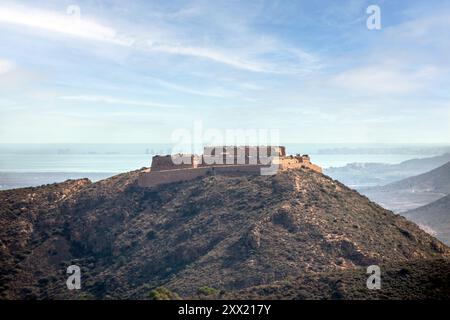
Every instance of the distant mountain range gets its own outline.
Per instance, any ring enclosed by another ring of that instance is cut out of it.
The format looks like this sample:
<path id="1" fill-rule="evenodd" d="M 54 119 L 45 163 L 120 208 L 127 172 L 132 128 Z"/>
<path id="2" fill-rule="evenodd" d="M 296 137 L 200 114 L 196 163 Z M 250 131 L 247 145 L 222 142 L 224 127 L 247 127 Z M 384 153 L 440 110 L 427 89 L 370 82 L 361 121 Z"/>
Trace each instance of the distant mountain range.
<path id="1" fill-rule="evenodd" d="M 38 187 L 0 191 L 0 299 L 155 299 L 197 297 L 239 298 L 246 296 L 307 299 L 422 299 L 450 297 L 449 261 L 450 248 L 403 217 L 384 209 L 348 187 L 320 173 L 299 169 L 279 173 L 273 176 L 242 176 L 234 177 L 215 175 L 185 182 L 162 185 L 155 188 L 140 188 L 137 183 L 138 171 L 121 174 L 95 183 L 85 179 Z M 385 279 L 379 292 L 366 289 L 366 267 L 373 264 L 380 265 Z M 67 268 L 70 264 L 81 267 L 82 290 L 66 290 Z M 430 273 L 430 269 L 444 271 Z"/>
<path id="2" fill-rule="evenodd" d="M 378 187 L 360 188 L 359 191 L 367 196 L 374 201 L 386 208 L 397 212 L 401 212 L 414 209 L 430 203 L 450 194 L 450 162 L 449 162 L 437 168 L 425 173 L 404 179 L 382 186 Z"/>
<path id="3" fill-rule="evenodd" d="M 324 170 L 324 173 L 335 179 L 336 179 L 349 186 L 359 190 L 362 188 L 372 186 L 381 186 L 413 176 L 427 172 L 445 164 L 450 161 L 450 152 L 442 155 L 433 157 L 418 159 L 407 160 L 398 164 L 372 163 L 355 163 L 349 164 L 343 167 L 332 167 Z"/>
<path id="4" fill-rule="evenodd" d="M 401 214 L 413 221 L 437 237 L 442 241 L 449 245 L 450 245 L 450 195 L 448 195 L 438 200 L 421 207 L 403 213 Z"/>
<path id="5" fill-rule="evenodd" d="M 325 169 L 325 173 L 339 180 L 357 188 L 359 192 L 367 196 L 373 201 L 390 210 L 400 213 L 446 243 L 450 244 L 450 156 L 448 153 L 441 156 L 419 159 L 408 160 L 396 165 L 382 164 L 351 164 L 344 167 Z M 363 187 L 364 184 L 379 184 L 392 180 L 396 180 L 381 186 Z"/>

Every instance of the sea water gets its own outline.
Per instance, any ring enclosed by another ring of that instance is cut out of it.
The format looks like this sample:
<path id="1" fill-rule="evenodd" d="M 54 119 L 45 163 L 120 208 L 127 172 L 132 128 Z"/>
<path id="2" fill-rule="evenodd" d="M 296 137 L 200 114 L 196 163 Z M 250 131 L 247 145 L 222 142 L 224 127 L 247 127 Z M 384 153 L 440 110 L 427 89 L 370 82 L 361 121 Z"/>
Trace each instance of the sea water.
<path id="1" fill-rule="evenodd" d="M 156 154 L 170 154 L 173 150 L 171 144 L 0 144 L 0 189 L 6 189 L 36 185 L 86 177 L 94 181 L 117 174 L 150 166 L 152 156 Z M 350 163 L 366 163 L 370 162 L 385 163 L 396 163 L 415 158 L 423 158 L 450 152 L 450 146 L 442 145 L 357 144 L 292 144 L 286 143 L 287 154 L 309 154 L 313 162 L 324 168 L 345 166 Z"/>

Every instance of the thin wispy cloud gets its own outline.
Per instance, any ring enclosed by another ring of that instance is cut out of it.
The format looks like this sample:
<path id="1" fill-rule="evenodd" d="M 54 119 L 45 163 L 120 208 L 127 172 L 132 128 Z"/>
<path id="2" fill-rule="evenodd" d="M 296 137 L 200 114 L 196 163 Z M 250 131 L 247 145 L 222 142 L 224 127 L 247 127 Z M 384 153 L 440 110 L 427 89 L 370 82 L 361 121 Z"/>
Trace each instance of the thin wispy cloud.
<path id="1" fill-rule="evenodd" d="M 131 106 L 147 107 L 168 108 L 181 108 L 181 105 L 169 104 L 154 102 L 141 101 L 112 97 L 107 96 L 89 95 L 77 95 L 75 96 L 61 96 L 57 98 L 61 100 L 72 101 L 84 102 L 97 103 L 109 104 Z"/>
<path id="2" fill-rule="evenodd" d="M 50 32 L 58 33 L 80 38 L 105 42 L 121 45 L 128 45 L 131 43 L 123 38 L 118 37 L 115 29 L 100 24 L 94 21 L 85 19 L 81 16 L 65 14 L 44 10 L 40 10 L 27 7 L 14 7 L 0 6 L 0 23 L 5 23 L 23 26 L 32 28 L 36 28 Z"/>
<path id="3" fill-rule="evenodd" d="M 266 66 L 264 64 L 253 61 L 243 59 L 231 53 L 226 53 L 223 51 L 217 50 L 210 48 L 187 46 L 176 45 L 160 44 L 150 44 L 146 49 L 153 51 L 181 55 L 190 56 L 208 59 L 217 62 L 224 64 L 229 65 L 236 68 L 241 69 L 258 72 L 270 72 L 270 69 Z"/>
<path id="4" fill-rule="evenodd" d="M 439 70 L 432 66 L 426 66 L 413 70 L 403 70 L 395 66 L 389 65 L 376 65 L 353 69 L 346 71 L 332 78 L 332 84 L 345 89 L 357 92 L 364 92 L 372 94 L 401 94 L 410 93 L 422 88 L 432 83 L 436 76 L 439 75 Z"/>
<path id="5" fill-rule="evenodd" d="M 249 48 L 224 48 L 197 46 L 185 43 L 184 39 L 173 38 L 171 42 L 162 42 L 158 39 L 153 39 L 151 34 L 148 38 L 145 34 L 130 35 L 127 33 L 85 18 L 83 14 L 77 15 L 17 6 L 8 6 L 2 5 L 0 9 L 0 23 L 6 23 L 34 28 L 87 40 L 104 42 L 126 47 L 137 50 L 174 55 L 188 56 L 208 60 L 235 68 L 254 72 L 275 73 L 294 73 L 307 71 L 315 59 L 309 54 L 299 49 L 278 48 L 268 47 L 257 54 L 265 54 L 271 52 L 279 53 L 284 51 L 296 57 L 297 61 L 282 65 L 253 57 L 248 54 L 237 54 Z M 161 30 L 161 33 L 167 33 L 167 30 Z"/>
<path id="6" fill-rule="evenodd" d="M 397 25 L 387 28 L 386 35 L 393 38 L 395 41 L 399 39 L 403 41 L 411 40 L 418 41 L 422 43 L 431 42 L 435 44 L 449 46 L 450 44 L 450 22 L 449 18 L 450 10 L 445 10 L 447 11 L 439 12 L 431 16 L 420 17 L 413 17 L 412 19 Z"/>
<path id="7" fill-rule="evenodd" d="M 208 97 L 221 98 L 226 98 L 238 95 L 237 93 L 232 91 L 221 88 L 211 89 L 208 88 L 196 89 L 186 86 L 179 85 L 174 83 L 159 79 L 153 79 L 156 83 L 166 88 L 180 92 L 192 95 L 204 96 Z"/>

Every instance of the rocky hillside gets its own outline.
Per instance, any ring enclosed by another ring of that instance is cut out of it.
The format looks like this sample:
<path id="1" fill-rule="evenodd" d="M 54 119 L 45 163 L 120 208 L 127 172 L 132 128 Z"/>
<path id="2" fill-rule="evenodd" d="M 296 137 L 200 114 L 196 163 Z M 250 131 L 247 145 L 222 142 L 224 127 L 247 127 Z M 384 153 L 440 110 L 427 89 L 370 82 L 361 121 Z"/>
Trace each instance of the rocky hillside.
<path id="1" fill-rule="evenodd" d="M 429 204 L 407 212 L 403 213 L 404 216 L 421 226 L 435 236 L 448 245 L 450 245 L 450 194 L 440 199 Z"/>
<path id="2" fill-rule="evenodd" d="M 217 293 L 208 296 L 202 295 L 196 296 L 201 299 L 210 299 L 214 298 L 225 299 L 290 299 L 294 300 L 315 299 L 346 299 L 374 299 L 445 300 L 450 300 L 450 260 L 446 259 L 441 260 L 426 260 L 409 262 L 391 263 L 381 266 L 382 273 L 381 290 L 367 290 L 366 286 L 367 276 L 366 269 L 360 267 L 334 272 L 306 275 L 293 279 L 276 282 L 272 284 L 252 287 L 242 290 L 223 294 Z M 413 291 L 412 288 L 421 288 Z"/>
<path id="3" fill-rule="evenodd" d="M 55 231 L 51 229 L 49 222 L 43 217 L 49 217 L 47 213 L 56 211 L 63 202 L 71 197 L 75 197 L 79 191 L 91 182 L 86 179 L 79 180 L 69 180 L 63 183 L 34 188 L 25 188 L 0 192 L 0 290 L 4 297 L 11 283 L 23 283 L 21 277 L 32 277 L 35 272 L 18 273 L 34 254 L 45 260 L 50 259 L 61 259 L 61 252 L 57 250 L 51 253 L 48 246 L 48 252 L 44 251 L 49 243 L 51 238 Z M 49 274 L 54 273 L 55 269 L 38 271 Z M 33 268 L 29 264 L 26 268 Z M 64 258 L 69 257 L 67 254 Z"/>
<path id="4" fill-rule="evenodd" d="M 220 292 L 228 294 L 260 285 L 268 285 L 305 275 L 314 279 L 323 274 L 340 274 L 373 264 L 402 263 L 448 258 L 449 248 L 404 218 L 382 208 L 356 192 L 322 174 L 304 170 L 294 170 L 271 176 L 249 176 L 237 177 L 211 176 L 188 182 L 164 185 L 154 189 L 139 188 L 136 182 L 138 172 L 127 173 L 94 183 L 84 179 L 35 188 L 19 189 L 0 192 L 0 294 L 3 299 L 28 298 L 93 298 L 97 299 L 158 297 L 158 293 L 171 292 L 170 297 L 190 297 L 200 292 Z M 66 267 L 72 264 L 80 265 L 82 273 L 82 290 L 69 291 L 66 287 Z M 319 282 L 311 286 L 319 288 Z"/>
<path id="5" fill-rule="evenodd" d="M 447 163 L 435 169 L 425 173 L 407 178 L 381 187 L 377 187 L 362 189 L 360 191 L 374 201 L 389 209 L 397 212 L 401 212 L 414 209 L 432 202 L 445 196 L 450 194 L 450 162 Z"/>

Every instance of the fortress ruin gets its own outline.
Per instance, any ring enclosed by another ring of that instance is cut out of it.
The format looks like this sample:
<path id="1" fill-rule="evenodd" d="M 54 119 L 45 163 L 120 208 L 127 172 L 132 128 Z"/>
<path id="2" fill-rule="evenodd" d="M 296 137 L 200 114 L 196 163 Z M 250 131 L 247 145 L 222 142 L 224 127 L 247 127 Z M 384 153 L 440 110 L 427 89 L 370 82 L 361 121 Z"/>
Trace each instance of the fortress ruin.
<path id="1" fill-rule="evenodd" d="M 212 147 L 204 147 L 204 151 L 202 155 L 187 154 L 163 155 L 165 156 L 157 155 L 152 158 L 151 168 L 143 170 L 139 176 L 138 183 L 141 187 L 154 187 L 162 184 L 169 183 L 192 180 L 198 177 L 217 174 L 230 176 L 257 175 L 261 174 L 262 170 L 274 167 L 276 171 L 283 171 L 291 169 L 307 169 L 322 173 L 322 168 L 312 163 L 308 155 L 286 155 L 286 150 L 284 146 L 214 146 Z"/>

